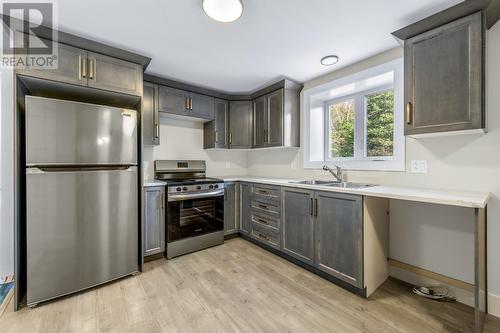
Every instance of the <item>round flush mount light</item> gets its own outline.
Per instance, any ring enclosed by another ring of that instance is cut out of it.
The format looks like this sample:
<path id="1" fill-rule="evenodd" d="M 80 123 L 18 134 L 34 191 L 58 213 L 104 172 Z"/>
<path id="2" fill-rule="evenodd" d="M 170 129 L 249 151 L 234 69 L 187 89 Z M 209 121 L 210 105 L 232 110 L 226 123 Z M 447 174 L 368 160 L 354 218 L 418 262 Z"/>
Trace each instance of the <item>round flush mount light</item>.
<path id="1" fill-rule="evenodd" d="M 241 0 L 203 0 L 202 3 L 203 9 L 207 16 L 214 20 L 218 22 L 224 23 L 228 23 L 233 22 L 240 18 L 243 12 L 243 4 Z"/>
<path id="2" fill-rule="evenodd" d="M 325 66 L 330 66 L 335 64 L 339 61 L 339 57 L 335 55 L 330 55 L 323 57 L 321 60 L 321 64 Z"/>

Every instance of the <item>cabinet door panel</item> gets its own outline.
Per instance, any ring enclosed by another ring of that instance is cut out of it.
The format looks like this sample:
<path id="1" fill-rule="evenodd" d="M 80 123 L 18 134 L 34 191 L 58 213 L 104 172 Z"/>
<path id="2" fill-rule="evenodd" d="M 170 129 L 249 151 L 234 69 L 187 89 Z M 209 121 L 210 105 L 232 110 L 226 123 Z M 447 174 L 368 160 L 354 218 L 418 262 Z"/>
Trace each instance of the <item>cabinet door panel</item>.
<path id="1" fill-rule="evenodd" d="M 159 111 L 169 113 L 180 115 L 187 115 L 188 93 L 185 91 L 177 89 L 164 86 L 159 86 Z"/>
<path id="2" fill-rule="evenodd" d="M 250 234 L 251 230 L 251 190 L 250 185 L 245 183 L 240 183 L 240 206 L 241 204 L 240 214 L 241 220 L 240 231 L 246 234 Z"/>
<path id="3" fill-rule="evenodd" d="M 279 146 L 283 145 L 283 97 L 284 91 L 281 89 L 268 95 L 266 99 L 267 103 L 267 120 L 268 126 L 267 133 L 266 146 Z"/>
<path id="4" fill-rule="evenodd" d="M 238 201 L 237 196 L 236 184 L 232 183 L 225 183 L 225 195 L 224 200 L 225 198 L 224 211 L 224 225 L 225 235 L 231 234 L 239 231 L 239 224 L 237 218 L 237 208 L 236 206 Z"/>
<path id="5" fill-rule="evenodd" d="M 189 93 L 189 98 L 191 98 L 191 106 L 192 110 L 190 110 L 190 116 L 201 118 L 209 120 L 214 120 L 214 98 L 212 97 L 194 93 Z"/>
<path id="6" fill-rule="evenodd" d="M 252 147 L 252 101 L 230 101 L 230 134 L 229 138 L 230 148 L 243 149 Z"/>
<path id="7" fill-rule="evenodd" d="M 405 41 L 405 96 L 408 109 L 405 120 L 405 134 L 415 134 L 472 129 L 483 127 L 483 82 L 482 77 L 483 67 L 482 24 L 481 14 L 478 13 L 456 21 Z"/>
<path id="8" fill-rule="evenodd" d="M 266 98 L 267 97 L 263 96 L 253 101 L 253 147 L 264 147 L 267 141 L 267 107 Z"/>
<path id="9" fill-rule="evenodd" d="M 314 261 L 314 225 L 312 201 L 313 195 L 311 191 L 307 191 L 289 188 L 283 188 L 282 195 L 282 248 L 284 252 L 308 264 L 313 265 Z"/>
<path id="10" fill-rule="evenodd" d="M 164 225 L 165 227 L 164 208 L 164 188 L 146 188 L 144 198 L 145 202 L 144 219 L 144 256 L 146 256 L 163 252 L 165 248 L 165 232 Z"/>
<path id="11" fill-rule="evenodd" d="M 363 284 L 362 275 L 363 260 L 362 255 L 362 236 L 363 232 L 362 217 L 362 199 L 360 196 L 346 195 L 336 193 L 322 192 L 316 192 L 315 200 L 317 200 L 316 237 L 317 268 L 361 289 Z"/>
<path id="12" fill-rule="evenodd" d="M 87 57 L 87 51 L 63 44 L 57 43 L 54 47 L 58 48 L 58 69 L 41 69 L 31 68 L 28 70 L 21 70 L 20 72 L 30 75 L 56 81 L 61 82 L 84 86 L 87 86 L 87 79 L 84 75 L 84 66 L 87 66 L 87 72 L 88 74 Z M 48 43 L 51 41 L 45 41 Z"/>
<path id="13" fill-rule="evenodd" d="M 88 86 L 100 89 L 140 96 L 142 95 L 143 79 L 143 69 L 140 65 L 115 58 L 95 53 L 89 52 L 88 55 L 89 62 L 88 71 Z"/>
<path id="14" fill-rule="evenodd" d="M 143 145 L 160 145 L 160 135 L 158 107 L 158 85 L 147 82 L 144 82 L 143 92 L 142 107 L 142 115 L 143 137 Z"/>
<path id="15" fill-rule="evenodd" d="M 229 116 L 228 103 L 227 101 L 221 100 L 216 99 L 214 104 L 215 108 L 215 131 L 214 135 L 215 145 L 216 148 L 228 148 L 228 120 Z"/>

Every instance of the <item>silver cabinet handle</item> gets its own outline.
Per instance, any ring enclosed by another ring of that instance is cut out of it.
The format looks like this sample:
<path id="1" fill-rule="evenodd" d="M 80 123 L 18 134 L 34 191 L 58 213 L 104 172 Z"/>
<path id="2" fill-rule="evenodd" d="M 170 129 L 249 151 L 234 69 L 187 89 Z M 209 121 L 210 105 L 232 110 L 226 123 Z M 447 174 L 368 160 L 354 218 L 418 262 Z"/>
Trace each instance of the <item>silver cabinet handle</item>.
<path id="1" fill-rule="evenodd" d="M 189 110 L 189 99 L 187 96 L 185 99 L 185 109 L 188 110 Z"/>
<path id="2" fill-rule="evenodd" d="M 229 135 L 229 144 L 232 144 L 232 132 L 230 132 Z"/>
<path id="3" fill-rule="evenodd" d="M 218 143 L 218 131 L 215 131 L 215 143 Z"/>
<path id="4" fill-rule="evenodd" d="M 159 138 L 159 124 L 156 124 L 155 128 L 156 126 L 156 130 L 155 137 L 158 138 Z"/>
<path id="5" fill-rule="evenodd" d="M 314 214 L 314 207 L 313 198 L 310 198 L 310 215 L 313 216 Z"/>
<path id="6" fill-rule="evenodd" d="M 318 201 L 319 200 L 315 199 L 315 217 L 319 216 L 318 215 Z"/>

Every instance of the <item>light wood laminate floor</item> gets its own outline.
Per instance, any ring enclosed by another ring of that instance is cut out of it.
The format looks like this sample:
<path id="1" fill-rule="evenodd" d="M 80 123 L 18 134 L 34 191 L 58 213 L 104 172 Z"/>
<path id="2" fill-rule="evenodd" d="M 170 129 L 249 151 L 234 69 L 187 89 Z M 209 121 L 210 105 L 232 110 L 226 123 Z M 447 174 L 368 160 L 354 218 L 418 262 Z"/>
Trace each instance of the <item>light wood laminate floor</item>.
<path id="1" fill-rule="evenodd" d="M 12 303 L 0 319 L 0 332 L 224 332 L 442 332 L 472 332 L 473 322 L 472 309 L 462 304 L 440 303 L 420 298 L 410 293 L 410 286 L 389 278 L 367 301 L 309 272 L 240 238 L 228 241 L 223 245 L 167 261 L 159 260 L 145 264 L 145 272 L 137 276 L 126 278 L 89 291 L 40 305 L 34 309 L 23 309 L 17 312 L 12 312 Z M 484 332 L 500 332 L 500 319 L 488 317 Z"/>

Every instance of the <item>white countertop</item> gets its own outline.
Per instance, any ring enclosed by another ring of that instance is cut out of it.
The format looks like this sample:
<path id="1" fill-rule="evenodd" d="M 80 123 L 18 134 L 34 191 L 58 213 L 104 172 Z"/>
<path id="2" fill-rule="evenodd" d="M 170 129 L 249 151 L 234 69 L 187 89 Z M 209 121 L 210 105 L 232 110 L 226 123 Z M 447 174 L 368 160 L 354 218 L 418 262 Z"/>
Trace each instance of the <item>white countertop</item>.
<path id="1" fill-rule="evenodd" d="M 143 185 L 143 187 L 151 187 L 162 186 L 166 186 L 167 184 L 166 182 L 153 179 L 147 179 L 149 180 L 144 180 Z"/>
<path id="2" fill-rule="evenodd" d="M 474 208 L 485 208 L 492 194 L 488 192 L 458 191 L 452 190 L 438 190 L 421 188 L 403 187 L 389 186 L 381 185 L 370 187 L 357 189 L 339 188 L 320 185 L 312 185 L 288 183 L 290 181 L 296 181 L 302 179 L 291 179 L 273 178 L 253 176 L 229 176 L 227 177 L 219 177 L 226 181 L 238 181 L 276 185 L 315 190 L 355 194 L 369 196 L 429 203 Z"/>

